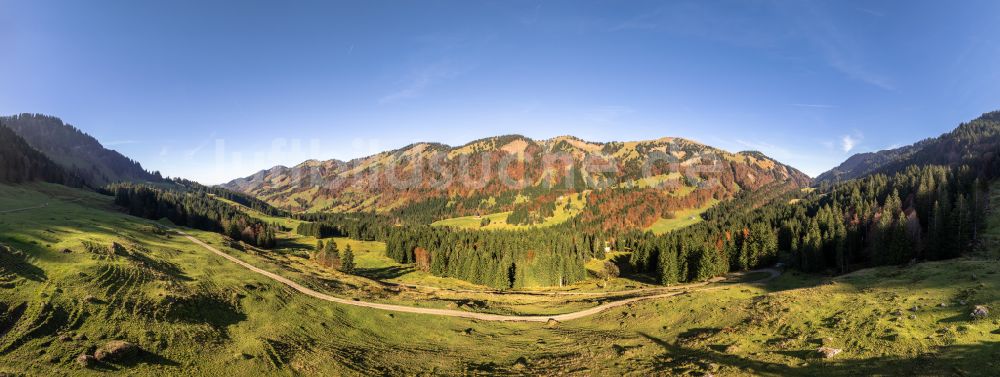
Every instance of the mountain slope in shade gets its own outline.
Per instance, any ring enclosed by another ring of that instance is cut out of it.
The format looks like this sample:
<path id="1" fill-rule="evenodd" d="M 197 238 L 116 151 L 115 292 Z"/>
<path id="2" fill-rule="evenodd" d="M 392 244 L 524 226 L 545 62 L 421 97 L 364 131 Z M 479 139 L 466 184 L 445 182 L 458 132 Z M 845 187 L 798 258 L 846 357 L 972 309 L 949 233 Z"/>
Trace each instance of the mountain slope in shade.
<path id="1" fill-rule="evenodd" d="M 255 195 L 279 207 L 299 211 L 387 211 L 438 198 L 471 198 L 508 204 L 494 206 L 492 210 L 510 210 L 517 193 L 528 193 L 529 199 L 545 196 L 548 192 L 580 192 L 585 190 L 614 189 L 618 191 L 653 190 L 681 197 L 700 190 L 706 198 L 724 199 L 741 190 L 751 190 L 777 182 L 796 187 L 808 186 L 810 179 L 805 174 L 757 152 L 732 153 L 682 138 L 666 138 L 644 141 L 598 143 L 585 141 L 571 136 L 563 136 L 545 140 L 533 140 L 517 134 L 481 139 L 456 147 L 435 143 L 416 143 L 403 148 L 349 161 L 307 161 L 293 167 L 277 166 L 228 183 L 224 187 Z M 452 208 L 477 206 L 466 199 L 460 203 L 448 203 Z M 525 177 L 517 186 L 501 174 L 506 171 L 508 177 Z M 456 178 L 451 185 L 438 184 L 448 175 Z M 488 179 L 481 179 L 484 168 L 490 175 Z"/>
<path id="2" fill-rule="evenodd" d="M 876 152 L 868 152 L 855 154 L 836 167 L 817 176 L 814 182 L 815 184 L 832 183 L 861 177 L 870 174 L 879 168 L 891 162 L 891 161 L 904 159 L 909 156 L 915 151 L 919 149 L 920 143 L 890 150 L 884 150 Z"/>
<path id="3" fill-rule="evenodd" d="M 967 164 L 974 165 L 985 157 L 1000 152 L 1000 110 L 983 115 L 969 122 L 960 124 L 957 128 L 936 138 L 926 139 L 911 145 L 889 150 L 855 154 L 840 165 L 818 176 L 814 181 L 814 185 L 830 184 L 842 181 L 859 178 L 875 173 L 893 173 L 913 164 L 927 164 L 946 165 Z"/>
<path id="4" fill-rule="evenodd" d="M 31 146 L 68 171 L 78 176 L 91 186 L 98 187 L 109 183 L 123 181 L 146 181 L 155 182 L 162 181 L 162 177 L 157 173 L 148 172 L 137 162 L 115 151 L 104 148 L 96 139 L 89 135 L 55 117 L 38 114 L 20 114 L 20 115 L 0 117 L 0 121 L 25 140 Z"/>
<path id="5" fill-rule="evenodd" d="M 53 162 L 43 154 L 33 148 L 22 138 L 7 127 L 0 120 L 0 183 L 19 183 L 37 181 L 43 181 L 77 187 L 82 183 L 79 178 L 67 172 L 60 166 Z"/>

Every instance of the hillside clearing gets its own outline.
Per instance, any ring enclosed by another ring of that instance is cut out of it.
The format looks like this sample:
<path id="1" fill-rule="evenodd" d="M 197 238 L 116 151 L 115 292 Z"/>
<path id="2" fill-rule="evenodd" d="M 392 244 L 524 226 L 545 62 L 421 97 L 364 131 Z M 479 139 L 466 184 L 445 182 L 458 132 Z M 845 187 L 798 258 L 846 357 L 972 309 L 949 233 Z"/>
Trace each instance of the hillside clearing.
<path id="1" fill-rule="evenodd" d="M 577 197 L 577 194 L 566 194 L 562 199 L 557 201 L 553 215 L 545 218 L 543 222 L 539 224 L 529 225 L 513 225 L 507 223 L 507 219 L 511 212 L 504 212 L 496 213 L 480 216 L 467 216 L 445 219 L 437 221 L 431 224 L 432 226 L 461 228 L 468 229 L 497 230 L 524 229 L 536 226 L 539 227 L 554 226 L 565 222 L 577 215 L 582 211 L 586 204 L 586 196 L 588 192 L 582 193 L 582 199 Z M 483 226 L 484 220 L 488 220 L 488 225 Z"/>
<path id="2" fill-rule="evenodd" d="M 692 225 L 699 223 L 703 220 L 700 215 L 719 202 L 713 199 L 713 200 L 701 207 L 672 212 L 674 217 L 669 219 L 663 218 L 658 220 L 647 229 L 657 235 L 663 234 Z"/>

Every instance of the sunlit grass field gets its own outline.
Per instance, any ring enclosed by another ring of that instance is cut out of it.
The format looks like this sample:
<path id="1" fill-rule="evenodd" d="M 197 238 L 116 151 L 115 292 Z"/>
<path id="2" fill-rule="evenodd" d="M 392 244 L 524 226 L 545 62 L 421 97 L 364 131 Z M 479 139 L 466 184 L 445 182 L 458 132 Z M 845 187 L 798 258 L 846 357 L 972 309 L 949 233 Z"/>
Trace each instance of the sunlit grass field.
<path id="1" fill-rule="evenodd" d="M 702 207 L 683 210 L 674 212 L 674 218 L 670 219 L 662 218 L 658 220 L 647 229 L 657 235 L 663 234 L 692 225 L 697 224 L 703 220 L 700 215 L 719 202 L 714 199 Z"/>
<path id="2" fill-rule="evenodd" d="M 431 224 L 433 226 L 443 226 L 470 229 L 497 230 L 506 229 L 526 229 L 534 226 L 543 227 L 557 225 L 567 221 L 581 212 L 586 204 L 586 197 L 590 191 L 585 191 L 581 199 L 577 194 L 568 194 L 556 203 L 555 210 L 553 216 L 545 218 L 542 223 L 533 225 L 513 225 L 507 223 L 507 218 L 510 212 L 504 212 L 496 213 L 480 216 L 468 216 L 452 218 L 437 221 Z M 484 219 L 489 219 L 489 225 L 485 226 L 482 225 Z"/>
<path id="3" fill-rule="evenodd" d="M 987 319 L 973 320 L 969 314 L 976 304 L 1000 309 L 1000 267 L 995 260 L 967 259 L 864 270 L 833 279 L 790 272 L 763 285 L 722 284 L 670 298 L 640 302 L 561 324 L 498 323 L 350 307 L 313 299 L 246 270 L 150 223 L 118 212 L 110 198 L 83 191 L 42 184 L 22 186 L 0 186 L 0 211 L 49 205 L 0 215 L 0 328 L 0 372 L 30 375 L 107 375 L 111 372 L 140 376 L 179 375 L 238 376 L 281 375 L 720 375 L 724 376 L 991 375 L 1000 368 L 1000 333 L 995 309 Z M 537 313 L 571 311 L 594 304 L 576 299 L 442 292 L 385 286 L 371 279 L 324 270 L 309 261 L 307 252 L 316 239 L 288 238 L 280 251 L 238 250 L 217 234 L 185 229 L 199 239 L 240 258 L 332 294 L 375 301 L 492 312 Z M 73 360 L 115 338 L 137 343 L 144 351 L 131 360 L 84 369 Z M 357 251 L 361 268 L 396 267 L 379 260 L 380 244 L 339 239 Z M 88 251 L 83 241 L 110 246 L 113 241 L 124 249 L 119 254 Z M 814 351 L 824 345 L 844 350 L 833 359 L 820 359 Z"/>

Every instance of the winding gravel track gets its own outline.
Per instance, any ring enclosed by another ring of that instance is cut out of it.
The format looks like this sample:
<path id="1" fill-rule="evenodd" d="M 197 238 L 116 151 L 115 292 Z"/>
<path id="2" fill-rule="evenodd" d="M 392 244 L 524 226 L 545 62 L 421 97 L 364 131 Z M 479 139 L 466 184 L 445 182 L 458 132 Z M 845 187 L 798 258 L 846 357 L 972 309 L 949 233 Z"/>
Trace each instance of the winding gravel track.
<path id="1" fill-rule="evenodd" d="M 13 213 L 31 210 L 47 208 L 51 202 L 46 202 L 37 206 L 29 207 L 14 209 L 0 211 L 0 214 L 4 214 Z M 67 203 L 76 202 L 82 200 L 82 198 L 74 198 L 76 199 L 65 200 L 63 201 Z"/>
<path id="2" fill-rule="evenodd" d="M 47 207 L 49 203 L 45 203 L 43 204 L 38 206 L 30 207 L 15 209 L 0 211 L 0 214 L 3 214 L 20 212 L 29 210 L 46 208 Z"/>
<path id="3" fill-rule="evenodd" d="M 552 320 L 562 322 L 581 318 L 593 315 L 609 309 L 626 305 L 636 302 L 671 297 L 695 291 L 703 291 L 724 288 L 725 286 L 704 287 L 711 282 L 689 285 L 667 293 L 637 297 L 607 303 L 591 308 L 575 312 L 556 315 L 530 316 L 503 315 L 460 311 L 447 309 L 423 308 L 345 299 L 325 294 L 301 285 L 287 278 L 255 266 L 219 250 L 196 238 L 182 231 L 175 229 L 178 233 L 191 241 L 220 256 L 249 270 L 286 285 L 304 294 L 318 299 L 345 305 L 399 312 L 465 318 L 477 320 L 505 322 L 545 322 Z M 755 283 L 763 282 L 777 277 L 781 272 L 773 269 L 766 269 L 759 272 L 768 272 L 769 276 Z M 651 288 L 656 291 L 661 288 Z"/>

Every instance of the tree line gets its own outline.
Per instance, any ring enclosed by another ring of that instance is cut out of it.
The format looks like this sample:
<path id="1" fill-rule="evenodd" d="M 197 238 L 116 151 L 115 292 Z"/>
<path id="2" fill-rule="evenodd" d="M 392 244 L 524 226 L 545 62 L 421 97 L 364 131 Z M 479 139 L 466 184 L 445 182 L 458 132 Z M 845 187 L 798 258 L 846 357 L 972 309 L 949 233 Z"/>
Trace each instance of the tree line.
<path id="1" fill-rule="evenodd" d="M 790 183 L 777 183 L 742 192 L 708 210 L 700 223 L 660 236 L 633 228 L 605 227 L 603 221 L 584 222 L 585 214 L 557 226 L 513 231 L 462 230 L 402 224 L 399 218 L 371 213 L 298 215 L 299 219 L 320 221 L 301 224 L 298 233 L 319 237 L 346 237 L 387 242 L 387 256 L 400 263 L 418 263 L 434 275 L 452 277 L 498 288 L 567 284 L 587 278 L 583 265 L 590 258 L 604 259 L 605 248 L 632 252 L 628 260 L 632 270 L 656 276 L 663 285 L 703 280 L 732 271 L 745 271 L 782 262 L 808 272 L 844 273 L 858 267 L 909 263 L 913 260 L 937 260 L 958 256 L 974 241 L 982 224 L 987 201 L 987 183 L 1000 169 L 979 170 L 964 166 L 914 166 L 893 175 L 877 174 L 815 190 L 800 190 Z M 625 209 L 615 198 L 648 198 L 643 191 L 625 191 L 604 198 Z M 695 198 L 695 202 L 712 199 L 710 190 Z"/>
<path id="2" fill-rule="evenodd" d="M 747 204 L 751 197 L 736 198 L 707 215 L 707 221 L 659 237 L 634 232 L 625 237 L 626 246 L 632 249 L 631 263 L 639 270 L 657 275 L 664 284 L 702 279 L 735 270 L 747 270 L 784 261 L 806 272 L 844 273 L 856 267 L 902 264 L 922 260 L 937 260 L 955 257 L 970 247 L 982 225 L 987 201 L 987 176 L 968 167 L 912 166 L 904 171 L 890 176 L 879 174 L 838 184 L 825 191 L 817 191 L 795 200 L 788 200 L 788 195 L 780 195 L 769 203 L 750 210 L 731 210 Z"/>
<path id="3" fill-rule="evenodd" d="M 553 286 L 573 283 L 585 279 L 587 275 L 583 265 L 591 256 L 591 246 L 587 244 L 584 237 L 560 229 L 550 228 L 510 231 L 477 231 L 424 226 L 396 228 L 386 239 L 386 254 L 398 263 L 417 263 L 421 253 L 429 256 L 429 272 L 437 276 L 452 277 L 500 289 L 517 288 L 532 286 Z"/>
<path id="4" fill-rule="evenodd" d="M 368 212 L 360 212 L 358 213 L 314 213 L 298 214 L 293 217 L 303 221 L 295 230 L 298 234 L 317 238 L 346 237 L 367 241 L 383 241 L 398 223 L 397 219 L 391 217 Z"/>
<path id="5" fill-rule="evenodd" d="M 275 232 L 276 226 L 251 217 L 230 204 L 224 203 L 208 196 L 205 192 L 163 189 L 141 184 L 122 183 L 108 186 L 105 191 L 114 195 L 114 203 L 125 208 L 130 215 L 156 220 L 166 218 L 175 224 L 223 234 L 233 239 L 264 248 L 273 248 L 276 243 Z"/>
<path id="6" fill-rule="evenodd" d="M 208 194 L 231 201 L 266 215 L 277 217 L 289 217 L 290 213 L 285 210 L 277 208 L 266 202 L 260 199 L 248 194 L 237 192 L 217 186 L 205 186 L 193 181 L 178 178 L 170 179 L 171 182 L 200 193 Z"/>

